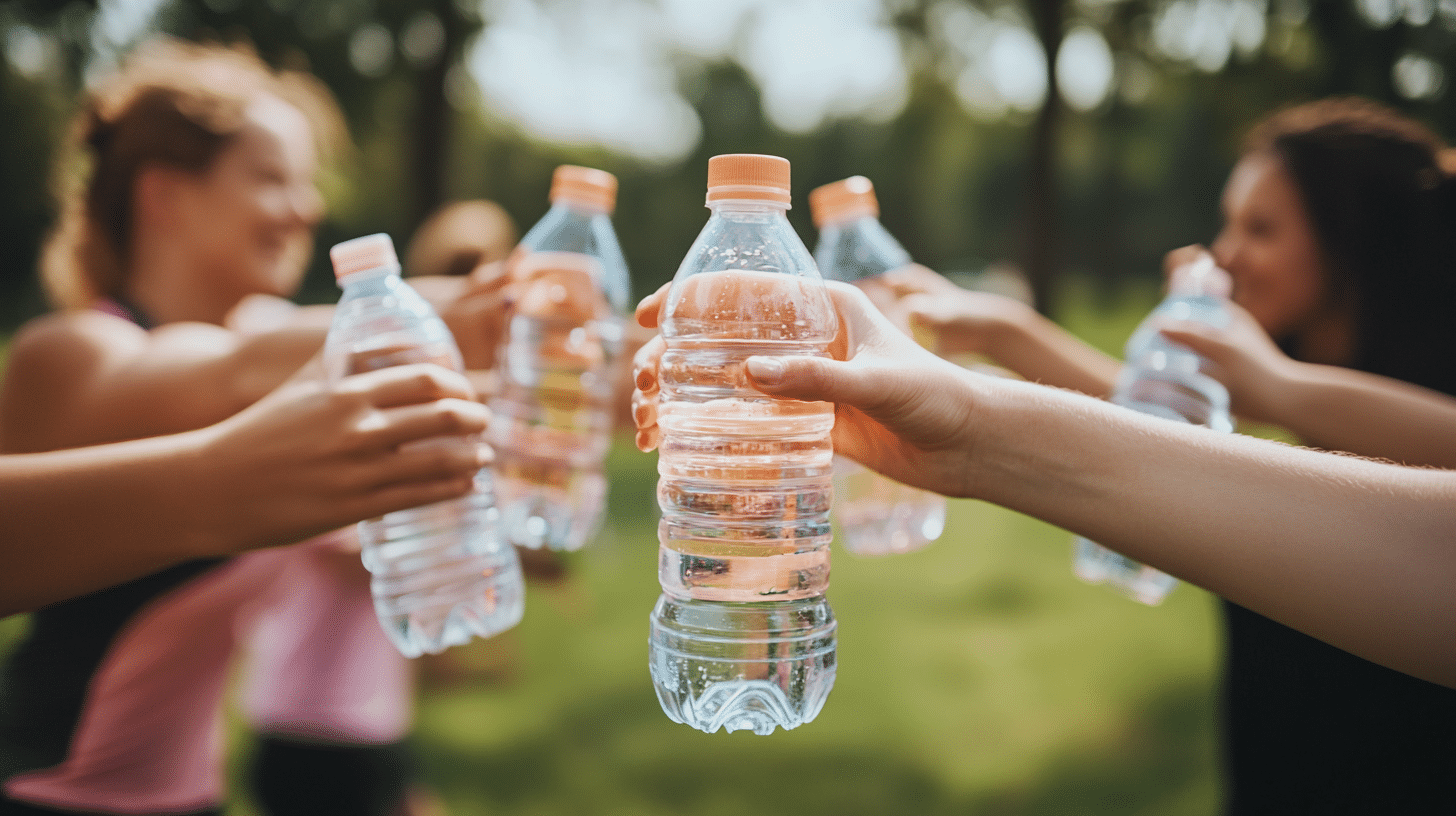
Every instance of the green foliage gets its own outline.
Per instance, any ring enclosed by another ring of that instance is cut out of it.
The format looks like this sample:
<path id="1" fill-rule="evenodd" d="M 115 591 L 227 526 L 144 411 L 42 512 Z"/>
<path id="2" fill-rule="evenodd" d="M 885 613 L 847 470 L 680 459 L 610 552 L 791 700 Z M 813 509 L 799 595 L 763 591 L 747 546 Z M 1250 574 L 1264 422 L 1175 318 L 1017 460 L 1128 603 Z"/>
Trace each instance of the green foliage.
<path id="1" fill-rule="evenodd" d="M 927 21 L 935 2 L 895 3 L 894 22 L 915 59 L 908 105 L 892 122 L 831 121 L 809 135 L 781 133 L 764 118 L 755 82 L 736 64 L 680 59 L 682 90 L 703 123 L 703 142 L 681 163 L 665 167 L 640 164 L 599 149 L 541 143 L 473 104 L 446 105 L 448 68 L 457 64 L 470 38 L 488 26 L 471 2 L 448 0 L 168 0 L 155 21 L 160 30 L 187 37 L 250 41 L 267 60 L 314 70 L 338 95 L 359 148 L 344 165 L 301 299 L 312 302 L 336 298 L 323 251 L 336 240 L 374 231 L 389 231 L 403 244 L 428 208 L 448 199 L 486 197 L 500 201 L 524 230 L 545 211 L 550 170 L 563 161 L 604 167 L 622 179 L 616 221 L 639 295 L 668 279 L 707 215 L 700 208 L 706 157 L 722 152 L 767 152 L 787 156 L 794 165 L 794 223 L 811 243 L 814 235 L 804 204 L 811 188 L 858 172 L 875 181 L 887 226 L 920 261 L 944 270 L 975 270 L 990 262 L 1021 259 L 1026 245 L 1025 204 L 1030 119 L 1014 116 L 989 124 L 967 114 L 935 67 L 937 56 Z M 1374 22 L 1361 16 L 1354 1 L 1268 4 L 1264 45 L 1209 74 L 1164 56 L 1152 46 L 1154 14 L 1166 5 L 1143 0 L 1064 4 L 1064 28 L 1087 23 L 1101 31 L 1127 73 L 1134 65 L 1148 81 L 1142 95 L 1117 93 L 1093 112 L 1064 114 L 1055 146 L 1059 167 L 1056 223 L 1042 226 L 1065 272 L 1086 272 L 1108 293 L 1126 279 L 1156 280 L 1161 254 L 1178 245 L 1211 239 L 1217 227 L 1218 190 L 1237 153 L 1239 138 L 1251 123 L 1278 105 L 1323 95 L 1358 92 L 1391 102 L 1449 133 L 1456 108 L 1439 100 L 1402 100 L 1392 86 L 1392 63 L 1412 51 L 1456 69 L 1456 36 L 1441 14 Z M 51 214 L 44 173 L 86 58 L 93 3 L 0 0 L 0 30 L 23 24 L 58 37 L 64 48 L 62 71 L 44 78 L 23 78 L 0 66 L 0 112 L 11 125 L 0 136 L 0 176 L 7 193 L 0 209 L 0 325 L 12 325 L 42 308 L 32 283 L 36 251 Z M 378 66 L 363 74 L 349 58 L 354 36 L 373 25 L 395 44 Z M 400 45 L 422 14 L 438 19 L 444 37 L 435 56 L 409 57 Z M 993 13 L 1026 14 L 1019 3 L 960 0 Z M 1303 20 L 1288 13 L 1302 5 L 1309 11 Z"/>

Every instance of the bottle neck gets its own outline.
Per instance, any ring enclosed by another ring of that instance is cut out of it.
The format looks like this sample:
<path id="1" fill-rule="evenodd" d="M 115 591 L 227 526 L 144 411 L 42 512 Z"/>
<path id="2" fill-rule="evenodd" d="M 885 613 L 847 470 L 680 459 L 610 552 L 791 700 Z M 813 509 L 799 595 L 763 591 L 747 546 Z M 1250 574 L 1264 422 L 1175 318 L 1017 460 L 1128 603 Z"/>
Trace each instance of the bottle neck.
<path id="1" fill-rule="evenodd" d="M 789 204 L 766 200 L 752 199 L 720 199 L 709 201 L 706 205 L 713 215 L 728 215 L 737 213 L 757 215 L 775 215 L 786 217 L 786 212 L 790 208 Z"/>
<path id="2" fill-rule="evenodd" d="M 878 224 L 877 216 L 868 212 L 860 212 L 828 220 L 818 227 L 822 231 L 832 230 L 847 231 L 862 229 L 869 223 Z"/>
<path id="3" fill-rule="evenodd" d="M 550 201 L 552 209 L 564 210 L 580 217 L 589 219 L 593 217 L 602 216 L 610 218 L 612 214 L 612 208 L 604 207 L 599 203 L 584 201 L 564 196 L 558 196 Z"/>

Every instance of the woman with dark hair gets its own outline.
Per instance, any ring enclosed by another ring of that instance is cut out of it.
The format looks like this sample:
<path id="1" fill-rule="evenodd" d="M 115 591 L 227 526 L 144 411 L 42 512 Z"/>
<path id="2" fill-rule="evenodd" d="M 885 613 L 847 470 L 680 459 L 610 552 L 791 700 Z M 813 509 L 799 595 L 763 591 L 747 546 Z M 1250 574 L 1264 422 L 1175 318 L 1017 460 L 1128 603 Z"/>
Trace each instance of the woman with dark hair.
<path id="1" fill-rule="evenodd" d="M 1182 323 L 1164 332 L 1207 356 L 1242 418 L 1281 425 L 1305 444 L 1419 465 L 1456 467 L 1456 400 L 1456 325 L 1456 184 L 1444 169 L 1442 143 L 1426 128 L 1374 102 L 1333 98 L 1277 112 L 1252 131 L 1223 195 L 1224 226 L 1210 249 L 1233 279 L 1234 323 L 1221 331 Z M 1225 600 L 1224 745 L 1229 813 L 1456 813 L 1456 693 L 1362 660 Z M 942 351 L 981 351 L 1027 378 L 1107 396 L 1120 365 L 1016 304 L 953 288 L 942 280 L 912 271 L 888 277 L 918 319 L 937 330 Z M 1199 248 L 1170 253 L 1171 267 Z M 1395 385 L 1371 375 L 1395 378 L 1411 385 Z"/>

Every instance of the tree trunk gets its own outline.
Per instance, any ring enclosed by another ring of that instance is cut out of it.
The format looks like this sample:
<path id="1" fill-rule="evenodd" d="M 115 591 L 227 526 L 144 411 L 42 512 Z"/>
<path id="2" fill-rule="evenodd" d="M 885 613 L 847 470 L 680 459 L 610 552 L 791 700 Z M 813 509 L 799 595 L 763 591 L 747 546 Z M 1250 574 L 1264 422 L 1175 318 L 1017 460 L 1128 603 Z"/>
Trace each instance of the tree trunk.
<path id="1" fill-rule="evenodd" d="M 415 102 L 412 134 L 411 181 L 412 195 L 410 233 L 445 200 L 445 170 L 451 138 L 453 112 L 447 97 L 446 84 L 450 69 L 460 58 L 468 28 L 451 0 L 433 0 L 427 5 L 438 17 L 444 28 L 445 38 L 441 52 L 433 62 L 418 69 L 415 79 Z"/>
<path id="2" fill-rule="evenodd" d="M 1024 218 L 1023 266 L 1032 290 L 1035 308 L 1044 314 L 1052 314 L 1059 269 L 1059 232 L 1056 213 L 1057 139 L 1061 114 L 1061 101 L 1055 70 L 1056 58 L 1062 37 L 1064 0 L 1030 0 L 1029 5 L 1037 35 L 1045 53 L 1047 77 L 1047 92 L 1034 124 Z"/>

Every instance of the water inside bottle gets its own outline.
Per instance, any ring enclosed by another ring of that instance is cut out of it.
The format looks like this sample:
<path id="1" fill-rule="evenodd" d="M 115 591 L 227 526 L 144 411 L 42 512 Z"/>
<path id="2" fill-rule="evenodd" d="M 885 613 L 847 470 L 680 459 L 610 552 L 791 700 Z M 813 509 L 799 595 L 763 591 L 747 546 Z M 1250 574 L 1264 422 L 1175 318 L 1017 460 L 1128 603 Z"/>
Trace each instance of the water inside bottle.
<path id="1" fill-rule="evenodd" d="M 821 353 L 816 346 L 790 342 L 738 341 L 669 350 L 663 357 L 664 398 L 658 409 L 664 439 L 659 451 L 659 504 L 661 508 L 659 578 L 664 594 L 652 616 L 651 665 L 658 696 L 670 718 L 708 732 L 743 729 L 766 735 L 776 727 L 791 729 L 815 717 L 833 685 L 835 626 L 824 593 L 829 581 L 832 448 L 828 436 L 834 421 L 832 404 L 769 400 L 746 386 L 741 363 L 754 354 Z"/>
<path id="2" fill-rule="evenodd" d="M 502 347 L 499 392 L 490 404 L 494 413 L 490 438 L 495 449 L 498 499 L 506 537 L 518 547 L 578 550 L 597 532 L 606 506 L 607 484 L 601 465 L 610 444 L 613 386 L 610 367 L 621 351 L 622 327 L 615 317 L 587 321 L 547 320 L 518 315 L 511 321 L 509 341 Z"/>
<path id="3" fill-rule="evenodd" d="M 939 538 L 944 531 L 947 509 L 944 497 L 927 491 L 907 486 L 880 475 L 844 457 L 835 457 L 834 512 L 837 517 L 839 542 L 851 553 L 870 556 L 905 553 L 920 549 Z"/>

